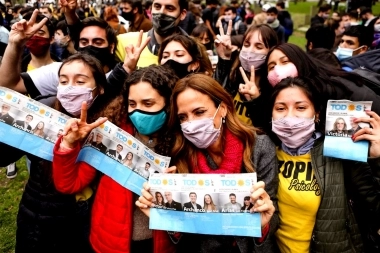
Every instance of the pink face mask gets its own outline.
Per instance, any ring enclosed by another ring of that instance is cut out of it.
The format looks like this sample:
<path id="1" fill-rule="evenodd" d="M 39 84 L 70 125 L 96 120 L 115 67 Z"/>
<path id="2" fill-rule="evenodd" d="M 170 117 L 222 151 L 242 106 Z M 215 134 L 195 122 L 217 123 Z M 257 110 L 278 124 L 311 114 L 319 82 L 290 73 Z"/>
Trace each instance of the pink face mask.
<path id="1" fill-rule="evenodd" d="M 89 109 L 93 103 L 94 99 L 92 96 L 92 91 L 97 88 L 96 87 L 92 89 L 91 88 L 76 86 L 67 85 L 69 86 L 58 86 L 57 98 L 60 102 L 64 109 L 69 113 L 74 116 L 78 116 L 80 114 L 81 110 L 81 106 L 83 101 L 87 101 L 87 109 Z"/>
<path id="2" fill-rule="evenodd" d="M 205 149 L 209 147 L 213 143 L 217 140 L 220 134 L 221 126 L 217 129 L 214 128 L 214 119 L 219 107 L 218 108 L 215 113 L 214 117 L 185 122 L 181 124 L 181 127 L 184 137 L 192 143 L 197 147 L 201 149 Z"/>
<path id="3" fill-rule="evenodd" d="M 308 141 L 312 135 L 315 130 L 315 126 L 314 117 L 310 119 L 306 118 L 292 117 L 285 117 L 276 120 L 272 120 L 272 130 L 278 137 L 284 145 L 290 148 L 298 148 Z"/>
<path id="4" fill-rule="evenodd" d="M 292 63 L 288 63 L 284 65 L 277 65 L 269 72 L 267 77 L 269 82 L 273 87 L 278 84 L 281 80 L 286 78 L 289 77 L 296 77 L 298 76 L 298 72 L 296 66 Z"/>

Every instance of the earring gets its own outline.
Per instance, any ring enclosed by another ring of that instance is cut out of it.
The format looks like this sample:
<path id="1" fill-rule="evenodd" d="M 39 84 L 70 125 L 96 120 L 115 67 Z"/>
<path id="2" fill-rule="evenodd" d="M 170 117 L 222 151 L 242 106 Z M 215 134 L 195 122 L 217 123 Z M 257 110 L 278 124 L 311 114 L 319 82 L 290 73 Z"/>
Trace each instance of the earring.
<path id="1" fill-rule="evenodd" d="M 225 117 L 222 118 L 222 122 L 224 125 L 225 121 Z"/>

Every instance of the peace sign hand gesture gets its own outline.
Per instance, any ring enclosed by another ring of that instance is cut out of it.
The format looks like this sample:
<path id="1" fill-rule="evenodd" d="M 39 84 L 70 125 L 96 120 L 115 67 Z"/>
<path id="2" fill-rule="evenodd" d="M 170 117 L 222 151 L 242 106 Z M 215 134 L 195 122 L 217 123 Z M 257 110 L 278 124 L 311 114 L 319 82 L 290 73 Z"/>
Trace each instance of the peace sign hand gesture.
<path id="1" fill-rule="evenodd" d="M 11 30 L 9 34 L 9 43 L 13 43 L 19 46 L 24 46 L 27 41 L 39 30 L 43 27 L 47 20 L 47 18 L 45 18 L 38 23 L 36 23 L 36 18 L 38 14 L 38 10 L 34 10 L 32 15 L 28 22 L 24 19 L 20 20 L 20 21 L 13 24 Z"/>
<path id="2" fill-rule="evenodd" d="M 255 82 L 255 70 L 254 66 L 251 66 L 251 75 L 249 80 L 243 68 L 241 67 L 239 67 L 241 74 L 245 83 L 246 84 L 240 84 L 239 87 L 239 92 L 249 101 L 255 99 L 260 96 L 260 92 L 258 87 Z"/>
<path id="3" fill-rule="evenodd" d="M 214 41 L 217 53 L 219 57 L 225 60 L 229 60 L 231 57 L 232 48 L 231 41 L 232 21 L 231 19 L 228 23 L 227 33 L 225 34 L 224 35 L 224 30 L 222 25 L 219 26 L 219 30 L 220 34 L 217 35 L 215 41 Z"/>
<path id="4" fill-rule="evenodd" d="M 74 11 L 74 13 L 77 7 L 77 0 L 60 0 L 61 7 L 63 7 L 65 11 L 66 12 L 70 12 Z"/>
<path id="5" fill-rule="evenodd" d="M 138 61 L 140 57 L 141 53 L 147 45 L 150 40 L 150 37 L 147 37 L 142 43 L 143 34 L 143 30 L 140 30 L 138 40 L 135 46 L 131 44 L 126 47 L 125 48 L 126 54 L 126 58 L 125 56 L 123 67 L 128 74 L 132 73 L 136 68 Z"/>
<path id="6" fill-rule="evenodd" d="M 94 122 L 90 124 L 86 123 L 87 117 L 87 103 L 83 101 L 81 108 L 81 112 L 80 119 L 74 118 L 68 120 L 64 128 L 63 135 L 63 145 L 69 148 L 75 148 L 78 144 L 78 142 L 82 142 L 92 130 L 107 121 L 107 118 L 103 117 L 100 118 Z"/>

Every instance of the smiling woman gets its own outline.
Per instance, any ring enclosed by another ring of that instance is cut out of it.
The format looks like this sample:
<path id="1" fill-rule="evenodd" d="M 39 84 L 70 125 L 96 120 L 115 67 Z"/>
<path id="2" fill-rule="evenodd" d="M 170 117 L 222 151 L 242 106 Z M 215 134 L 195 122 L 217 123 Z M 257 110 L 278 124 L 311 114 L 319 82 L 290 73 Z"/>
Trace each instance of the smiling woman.
<path id="1" fill-rule="evenodd" d="M 161 66 L 152 66 L 147 68 L 142 68 L 132 72 L 125 83 L 123 93 L 108 104 L 103 111 L 103 116 L 107 116 L 110 121 L 131 134 L 157 153 L 163 155 L 169 155 L 171 144 L 171 134 L 167 128 L 171 92 L 177 78 L 171 71 Z M 155 231 L 149 230 L 148 218 L 138 209 L 134 207 L 135 197 L 132 192 L 122 186 L 106 175 L 103 175 L 97 187 L 97 191 L 92 210 L 90 237 L 91 244 L 95 252 L 114 252 L 115 248 L 119 252 L 171 252 L 172 246 L 168 234 L 164 231 Z M 96 169 L 84 162 L 74 163 L 78 156 L 80 144 L 84 141 L 91 130 L 106 120 L 105 118 L 90 124 L 81 121 L 78 127 L 78 131 L 72 131 L 72 124 L 78 124 L 77 119 L 67 123 L 68 134 L 58 141 L 62 140 L 62 146 L 57 143 L 54 155 L 54 180 L 56 188 L 65 193 L 77 192 L 83 190 L 92 179 Z M 73 76 L 73 80 L 79 80 L 78 86 L 86 86 L 86 93 L 97 92 L 98 88 L 92 91 L 94 85 L 81 77 Z M 150 171 L 150 164 L 143 161 L 145 166 L 141 172 L 144 176 L 149 177 Z M 123 163 L 132 167 L 133 155 L 127 155 Z M 82 109 L 81 118 L 87 113 Z M 61 149 L 63 145 L 71 149 Z"/>
<path id="2" fill-rule="evenodd" d="M 2 156 L 0 167 L 16 161 L 25 154 L 30 161 L 30 175 L 24 189 L 19 206 L 17 218 L 16 246 L 14 251 L 22 253 L 31 251 L 39 252 L 55 252 L 59 253 L 72 252 L 91 252 L 88 237 L 89 218 L 92 202 L 93 193 L 90 187 L 82 194 L 81 190 L 76 192 L 64 193 L 59 192 L 53 183 L 52 168 L 52 163 L 0 142 L 0 152 L 8 155 Z M 91 120 L 96 119 L 95 114 L 99 113 L 102 101 L 100 92 L 106 83 L 106 79 L 101 65 L 96 59 L 88 55 L 76 54 L 64 61 L 59 72 L 61 84 L 58 99 L 55 109 L 63 113 L 70 111 L 72 116 L 76 115 L 78 100 L 82 103 L 83 97 L 88 98 L 92 97 L 91 87 L 96 87 L 94 94 L 98 94 L 99 98 L 91 104 L 88 115 Z M 50 125 L 42 121 L 37 123 L 32 132 L 43 138 Z M 96 172 L 87 174 L 88 177 L 95 176 Z"/>
<path id="3" fill-rule="evenodd" d="M 171 36 L 164 40 L 161 46 L 160 50 L 158 54 L 158 60 L 160 64 L 169 68 L 173 70 L 180 79 L 194 72 L 207 74 L 208 75 L 212 75 L 213 71 L 212 66 L 207 53 L 202 45 L 190 37 L 176 34 Z"/>

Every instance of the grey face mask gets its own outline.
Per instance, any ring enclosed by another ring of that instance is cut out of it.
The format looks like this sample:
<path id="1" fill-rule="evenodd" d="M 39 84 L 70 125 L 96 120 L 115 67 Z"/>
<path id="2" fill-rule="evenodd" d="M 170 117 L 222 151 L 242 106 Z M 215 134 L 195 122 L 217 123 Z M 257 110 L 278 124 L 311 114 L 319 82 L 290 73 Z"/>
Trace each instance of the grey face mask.
<path id="1" fill-rule="evenodd" d="M 156 13 L 152 14 L 152 23 L 154 31 L 159 35 L 164 37 L 165 36 L 171 35 L 175 30 L 177 26 L 176 23 L 176 19 L 177 21 L 178 17 L 174 17 L 161 13 Z"/>

